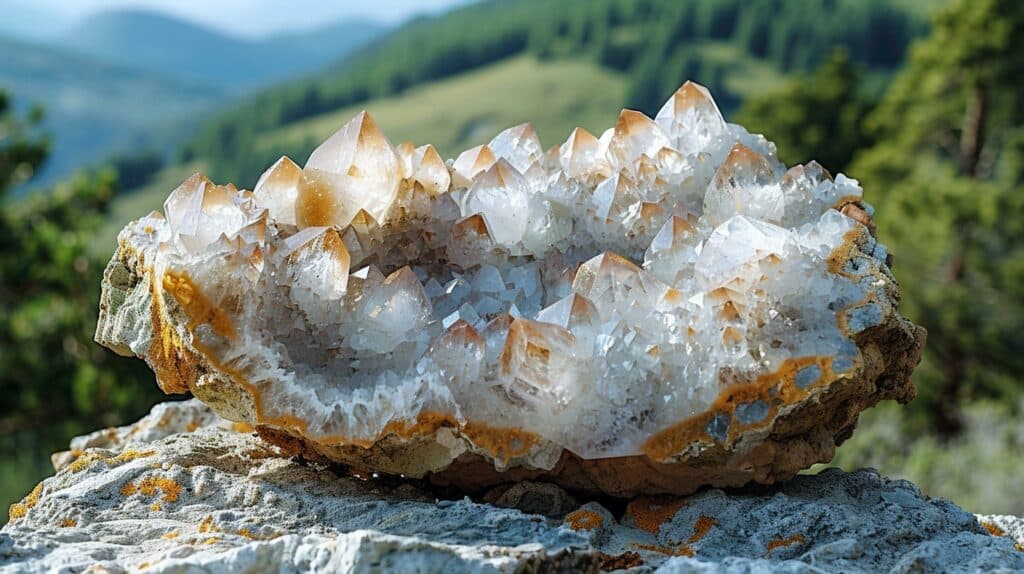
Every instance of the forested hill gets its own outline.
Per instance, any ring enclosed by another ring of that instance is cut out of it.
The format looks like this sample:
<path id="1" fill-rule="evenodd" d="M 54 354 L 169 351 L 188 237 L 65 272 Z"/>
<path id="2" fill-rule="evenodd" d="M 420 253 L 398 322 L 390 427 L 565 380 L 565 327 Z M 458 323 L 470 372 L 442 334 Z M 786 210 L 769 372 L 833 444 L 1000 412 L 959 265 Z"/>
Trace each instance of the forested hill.
<path id="1" fill-rule="evenodd" d="M 926 30 L 926 18 L 912 2 L 876 0 L 811 0 L 795 2 L 780 0 L 570 0 L 493 0 L 460 8 L 441 16 L 415 20 L 314 77 L 267 90 L 211 121 L 183 150 L 183 159 L 204 158 L 212 168 L 211 176 L 251 186 L 262 168 L 275 158 L 250 153 L 252 143 L 259 135 L 289 124 L 354 104 L 400 93 L 410 87 L 462 73 L 527 52 L 542 60 L 572 58 L 625 74 L 627 85 L 624 105 L 651 112 L 685 79 L 695 79 L 707 85 L 727 112 L 749 94 L 773 88 L 784 75 L 811 69 L 841 45 L 877 79 L 902 64 L 908 43 Z"/>

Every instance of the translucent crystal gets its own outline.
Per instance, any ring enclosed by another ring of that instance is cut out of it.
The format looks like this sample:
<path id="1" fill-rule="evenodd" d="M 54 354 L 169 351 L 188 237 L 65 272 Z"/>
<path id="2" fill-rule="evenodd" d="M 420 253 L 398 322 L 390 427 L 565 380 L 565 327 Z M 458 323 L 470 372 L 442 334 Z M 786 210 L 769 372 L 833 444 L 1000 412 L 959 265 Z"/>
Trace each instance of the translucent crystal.
<path id="1" fill-rule="evenodd" d="M 261 175 L 254 189 L 254 196 L 257 202 L 268 210 L 271 218 L 282 224 L 296 224 L 295 211 L 295 206 L 298 194 L 298 189 L 302 174 L 301 168 L 286 156 L 279 159 L 274 165 Z"/>
<path id="2" fill-rule="evenodd" d="M 784 215 L 785 205 L 781 188 L 770 164 L 765 158 L 745 146 L 737 144 L 731 150 L 724 163 L 715 174 L 714 178 L 706 193 L 704 203 L 704 216 L 710 225 L 716 226 L 736 214 L 746 215 L 774 223 L 781 223 Z"/>
<path id="3" fill-rule="evenodd" d="M 360 210 L 364 210 L 379 221 L 383 220 L 397 193 L 401 175 L 398 157 L 370 115 L 362 112 L 313 151 L 305 166 L 305 176 L 301 180 L 296 205 L 296 221 L 300 227 L 324 225 L 346 226 Z"/>
<path id="4" fill-rule="evenodd" d="M 616 166 L 627 167 L 632 165 L 644 156 L 648 158 L 656 157 L 660 150 L 671 146 L 668 138 L 662 130 L 656 123 L 641 112 L 630 110 L 623 110 L 619 117 L 608 145 L 608 154 Z"/>
<path id="5" fill-rule="evenodd" d="M 707 148 L 711 140 L 726 130 L 726 123 L 708 90 L 698 84 L 688 81 L 665 103 L 656 116 L 656 123 L 672 137 L 673 143 L 677 150 L 686 155 L 697 153 Z"/>
<path id="6" fill-rule="evenodd" d="M 465 151 L 461 153 L 452 165 L 452 182 L 455 187 L 468 187 L 476 175 L 490 168 L 497 160 L 496 156 L 490 148 L 486 145 L 480 145 Z"/>
<path id="7" fill-rule="evenodd" d="M 909 399 L 908 375 L 920 352 L 920 331 L 897 314 L 898 297 L 885 247 L 873 237 L 872 212 L 857 181 L 812 163 L 785 169 L 769 141 L 725 121 L 706 88 L 686 82 L 653 119 L 628 109 L 598 138 L 580 127 L 547 153 L 530 124 L 514 126 L 446 163 L 432 146 L 391 145 L 367 113 L 361 113 L 314 150 L 304 168 L 283 157 L 261 176 L 253 193 L 193 176 L 171 193 L 163 209 L 127 226 L 109 271 L 96 338 L 113 348 L 146 357 L 166 391 L 191 391 L 229 418 L 246 421 L 289 448 L 370 471 L 468 481 L 474 488 L 495 482 L 511 467 L 576 488 L 630 493 L 691 491 L 701 484 L 737 485 L 742 479 L 773 480 L 832 454 L 832 437 L 844 437 L 857 410 L 884 397 Z"/>
<path id="8" fill-rule="evenodd" d="M 528 200 L 526 183 L 523 177 L 512 165 L 502 158 L 473 181 L 472 185 L 464 197 L 462 207 L 463 215 L 482 214 L 486 220 L 495 241 L 504 244 L 512 244 L 520 240 L 528 225 Z"/>
<path id="9" fill-rule="evenodd" d="M 533 127 L 528 122 L 505 130 L 492 139 L 488 146 L 495 156 L 506 160 L 521 173 L 526 173 L 533 164 L 541 159 L 544 153 L 539 139 Z"/>
<path id="10" fill-rule="evenodd" d="M 604 160 L 600 143 L 596 137 L 583 128 L 576 128 L 559 149 L 559 160 L 562 168 L 568 176 L 578 179 L 587 179 L 593 177 L 607 177 L 611 171 L 611 167 Z"/>
<path id="11" fill-rule="evenodd" d="M 411 157 L 411 176 L 429 195 L 438 195 L 447 191 L 451 183 L 451 177 L 443 159 L 434 147 L 430 145 L 425 145 L 415 149 Z"/>

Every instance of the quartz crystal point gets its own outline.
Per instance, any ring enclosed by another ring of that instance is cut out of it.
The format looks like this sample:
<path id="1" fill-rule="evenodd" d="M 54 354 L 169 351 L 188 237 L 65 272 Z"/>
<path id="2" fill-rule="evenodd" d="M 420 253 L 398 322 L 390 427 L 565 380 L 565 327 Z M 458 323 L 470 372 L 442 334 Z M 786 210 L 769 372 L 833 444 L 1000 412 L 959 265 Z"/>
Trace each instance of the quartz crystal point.
<path id="1" fill-rule="evenodd" d="M 284 157 L 267 170 L 252 193 L 193 176 L 170 194 L 164 208 L 127 225 L 106 271 L 96 339 L 113 350 L 146 359 L 166 393 L 190 392 L 228 419 L 247 423 L 288 452 L 366 472 L 421 477 L 470 489 L 521 479 L 549 479 L 570 488 L 620 495 L 691 492 L 704 485 L 731 486 L 784 479 L 816 462 L 826 461 L 855 427 L 859 412 L 884 399 L 909 400 L 915 392 L 909 376 L 919 360 L 925 331 L 897 314 L 899 292 L 858 183 L 841 174 L 834 178 L 817 163 L 785 169 L 769 141 L 725 121 L 706 88 L 687 82 L 653 119 L 627 109 L 599 138 L 580 128 L 548 153 L 529 124 L 512 127 L 446 164 L 432 146 L 391 145 L 368 114 L 361 113 L 314 151 L 303 168 Z"/>
<path id="2" fill-rule="evenodd" d="M 326 225 L 344 226 L 351 222 L 360 209 L 380 220 L 394 201 L 401 177 L 398 156 L 369 114 L 362 112 L 313 151 L 306 163 L 296 199 L 296 221 L 299 227 Z"/>

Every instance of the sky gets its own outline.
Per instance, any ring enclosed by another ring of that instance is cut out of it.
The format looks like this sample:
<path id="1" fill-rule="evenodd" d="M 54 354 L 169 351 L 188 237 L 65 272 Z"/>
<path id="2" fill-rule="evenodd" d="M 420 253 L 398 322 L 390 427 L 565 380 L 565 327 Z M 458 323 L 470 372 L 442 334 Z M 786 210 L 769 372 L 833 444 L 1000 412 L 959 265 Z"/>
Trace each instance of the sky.
<path id="1" fill-rule="evenodd" d="M 388 24 L 398 23 L 418 14 L 439 12 L 458 4 L 465 4 L 467 0 L 251 0 L 0 0 L 0 6 L 10 3 L 29 3 L 36 9 L 57 15 L 66 23 L 99 11 L 125 8 L 154 10 L 180 17 L 241 36 L 256 37 L 277 32 L 310 28 L 344 18 L 366 17 Z"/>

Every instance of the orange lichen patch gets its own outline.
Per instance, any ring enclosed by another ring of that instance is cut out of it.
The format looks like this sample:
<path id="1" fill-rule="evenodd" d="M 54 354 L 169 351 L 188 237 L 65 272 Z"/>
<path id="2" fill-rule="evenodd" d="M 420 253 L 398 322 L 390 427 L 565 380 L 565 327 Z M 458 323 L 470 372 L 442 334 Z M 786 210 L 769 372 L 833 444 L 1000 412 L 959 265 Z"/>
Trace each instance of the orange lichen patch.
<path id="1" fill-rule="evenodd" d="M 141 451 L 133 449 L 128 449 L 113 457 L 106 459 L 106 463 L 111 466 L 122 464 L 137 459 L 152 456 L 156 452 L 153 450 L 145 451 Z"/>
<path id="2" fill-rule="evenodd" d="M 193 432 L 199 428 L 199 423 L 195 421 L 190 421 L 186 426 L 186 432 L 190 432 L 189 433 Z"/>
<path id="3" fill-rule="evenodd" d="M 9 522 L 13 522 L 18 519 L 25 517 L 30 509 L 34 507 L 38 502 L 42 492 L 43 485 L 40 481 L 33 489 L 21 502 L 13 504 L 9 507 Z"/>
<path id="4" fill-rule="evenodd" d="M 70 517 L 62 519 L 60 526 L 64 528 L 68 528 L 77 526 L 77 520 Z"/>
<path id="5" fill-rule="evenodd" d="M 109 466 L 113 467 L 136 459 L 151 456 L 156 452 L 152 450 L 148 451 L 141 451 L 133 449 L 128 449 L 115 456 L 106 458 L 98 452 L 92 451 L 86 452 L 80 456 L 67 466 L 70 473 L 77 473 L 83 471 L 93 463 L 102 460 Z"/>
<path id="6" fill-rule="evenodd" d="M 231 426 L 232 430 L 239 433 L 244 433 L 246 434 L 251 433 L 255 430 L 253 426 L 247 423 L 243 422 L 233 422 Z"/>
<path id="7" fill-rule="evenodd" d="M 831 356 L 794 358 L 787 360 L 774 372 L 763 375 L 752 381 L 729 384 L 723 388 L 710 407 L 702 414 L 690 418 L 651 437 L 643 446 L 644 453 L 654 460 L 662 461 L 685 450 L 691 443 L 699 441 L 711 443 L 717 442 L 706 430 L 710 422 L 718 415 L 727 415 L 730 419 L 725 444 L 730 444 L 742 434 L 754 429 L 767 427 L 772 423 L 781 407 L 800 402 L 814 389 L 828 384 L 836 378 L 831 371 Z M 764 400 L 769 406 L 768 414 L 761 420 L 746 424 L 741 423 L 733 417 L 734 410 L 740 405 Z M 796 385 L 796 376 L 802 369 L 816 364 L 823 372 L 816 382 L 802 389 Z"/>
<path id="8" fill-rule="evenodd" d="M 719 523 L 713 517 L 701 515 L 694 525 L 694 534 L 687 540 L 688 544 L 693 544 L 704 538 L 711 529 Z"/>
<path id="9" fill-rule="evenodd" d="M 784 539 L 775 539 L 770 541 L 767 545 L 767 554 L 769 555 L 776 549 L 802 543 L 805 541 L 805 537 L 801 534 L 797 534 Z"/>
<path id="10" fill-rule="evenodd" d="M 218 537 L 212 537 L 206 539 L 201 542 L 201 544 L 208 545 L 210 545 L 218 543 L 222 540 Z"/>
<path id="11" fill-rule="evenodd" d="M 990 522 L 980 522 L 980 525 L 991 535 L 997 537 L 1006 537 L 1007 534 L 1002 528 L 995 524 Z"/>
<path id="12" fill-rule="evenodd" d="M 215 524 L 212 515 L 207 515 L 201 522 L 198 528 L 198 532 L 202 534 L 232 534 L 231 531 Z M 277 534 L 272 535 L 269 537 L 262 537 L 254 533 L 247 528 L 243 527 L 234 532 L 234 534 L 251 540 L 264 540 L 276 538 Z M 203 540 L 203 544 L 211 544 L 222 539 L 219 537 Z M 215 542 L 210 542 L 211 539 Z"/>
<path id="13" fill-rule="evenodd" d="M 579 509 L 566 515 L 565 520 L 569 527 L 575 531 L 592 530 L 603 526 L 603 517 L 596 512 L 585 509 Z"/>
<path id="14" fill-rule="evenodd" d="M 669 556 L 674 556 L 693 557 L 695 553 L 692 548 L 688 547 L 687 545 L 683 545 L 674 548 L 672 547 L 648 544 L 634 543 L 633 545 L 639 549 L 663 554 Z"/>
<path id="15" fill-rule="evenodd" d="M 166 502 L 176 502 L 178 499 L 182 490 L 182 486 L 176 481 L 169 478 L 157 476 L 146 476 L 137 483 L 128 482 L 123 485 L 120 490 L 121 494 L 125 496 L 131 496 L 137 493 L 140 493 L 146 496 L 156 496 L 159 490 L 162 494 L 162 499 Z"/>
<path id="16" fill-rule="evenodd" d="M 169 540 L 177 538 L 180 534 L 176 531 L 172 531 L 165 533 L 162 537 L 163 539 L 167 539 Z"/>
<path id="17" fill-rule="evenodd" d="M 162 505 L 158 502 L 154 502 L 154 503 L 150 505 L 149 509 L 154 512 L 156 512 L 162 510 Z"/>
<path id="18" fill-rule="evenodd" d="M 685 503 L 684 499 L 665 496 L 639 497 L 627 504 L 626 515 L 632 518 L 637 527 L 645 531 L 656 534 L 660 531 L 661 525 L 671 519 Z"/>
<path id="19" fill-rule="evenodd" d="M 194 331 L 197 326 L 203 324 L 209 324 L 218 335 L 227 339 L 232 340 L 238 336 L 234 326 L 225 311 L 217 307 L 201 292 L 190 278 L 184 273 L 165 272 L 162 283 L 164 291 L 171 294 L 183 309 L 190 320 L 188 327 L 190 331 Z"/>
<path id="20" fill-rule="evenodd" d="M 77 458 L 67 467 L 70 473 L 78 473 L 86 469 L 92 463 L 101 458 L 94 452 L 87 452 Z"/>
<path id="21" fill-rule="evenodd" d="M 220 528 L 213 524 L 213 515 L 207 515 L 201 522 L 197 530 L 201 533 L 221 532 Z"/>

